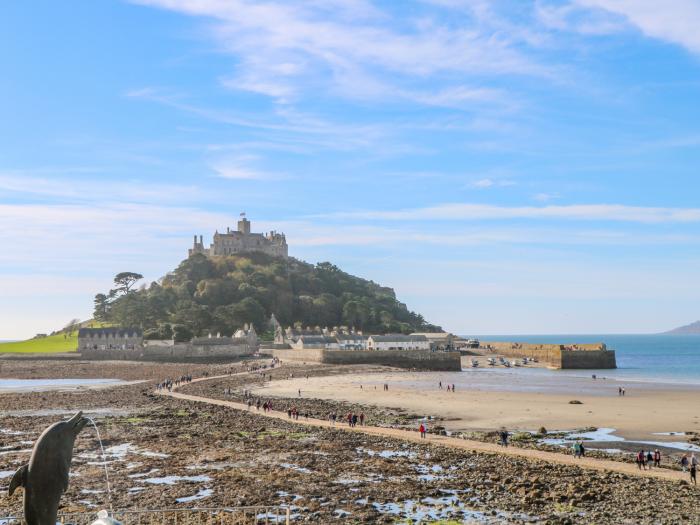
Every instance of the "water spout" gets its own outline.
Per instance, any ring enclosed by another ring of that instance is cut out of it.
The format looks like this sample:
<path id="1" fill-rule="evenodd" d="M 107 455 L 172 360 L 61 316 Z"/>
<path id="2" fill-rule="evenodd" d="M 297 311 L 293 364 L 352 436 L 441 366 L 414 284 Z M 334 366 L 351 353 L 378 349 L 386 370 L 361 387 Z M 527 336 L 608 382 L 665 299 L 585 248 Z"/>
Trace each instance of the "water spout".
<path id="1" fill-rule="evenodd" d="M 87 418 L 95 429 L 100 446 L 102 458 L 104 469 L 107 492 L 108 504 L 111 513 L 114 513 L 112 505 L 111 496 L 111 490 L 108 472 L 106 455 L 104 449 L 99 430 L 93 418 L 87 416 Z"/>

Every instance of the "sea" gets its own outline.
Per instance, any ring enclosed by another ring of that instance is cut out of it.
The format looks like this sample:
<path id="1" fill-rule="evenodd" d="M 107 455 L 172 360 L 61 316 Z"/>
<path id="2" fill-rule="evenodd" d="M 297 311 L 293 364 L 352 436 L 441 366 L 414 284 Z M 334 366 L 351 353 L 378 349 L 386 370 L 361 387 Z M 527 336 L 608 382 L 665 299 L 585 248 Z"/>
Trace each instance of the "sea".
<path id="1" fill-rule="evenodd" d="M 618 368 L 614 370 L 558 371 L 554 373 L 589 377 L 593 374 L 621 380 L 651 382 L 655 383 L 700 385 L 700 335 L 655 334 L 651 335 L 591 334 L 582 335 L 568 334 L 566 335 L 486 335 L 472 336 L 484 341 L 514 341 L 528 343 L 578 344 L 604 342 L 609 349 L 615 350 Z"/>

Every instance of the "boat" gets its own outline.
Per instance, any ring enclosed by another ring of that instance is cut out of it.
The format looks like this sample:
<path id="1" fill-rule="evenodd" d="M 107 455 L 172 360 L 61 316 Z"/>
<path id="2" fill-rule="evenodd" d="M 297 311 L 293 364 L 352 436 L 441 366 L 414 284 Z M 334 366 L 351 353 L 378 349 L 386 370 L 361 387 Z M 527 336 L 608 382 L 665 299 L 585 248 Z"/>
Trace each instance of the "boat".
<path id="1" fill-rule="evenodd" d="M 466 344 L 468 348 L 479 348 L 480 344 L 480 342 L 479 340 L 475 338 L 472 338 L 467 340 Z"/>
<path id="2" fill-rule="evenodd" d="M 475 359 L 474 358 L 471 362 L 471 365 L 473 368 L 477 368 L 479 366 L 479 362 Z"/>
<path id="3" fill-rule="evenodd" d="M 496 365 L 496 361 L 495 358 L 488 358 L 488 363 L 490 366 L 494 366 Z"/>

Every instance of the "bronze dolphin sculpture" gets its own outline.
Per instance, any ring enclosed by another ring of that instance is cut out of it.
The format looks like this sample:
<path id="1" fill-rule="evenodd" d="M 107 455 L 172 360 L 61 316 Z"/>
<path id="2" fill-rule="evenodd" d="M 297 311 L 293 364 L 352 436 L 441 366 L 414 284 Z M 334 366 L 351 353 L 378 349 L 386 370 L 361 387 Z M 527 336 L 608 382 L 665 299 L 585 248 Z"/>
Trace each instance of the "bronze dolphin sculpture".
<path id="1" fill-rule="evenodd" d="M 67 490 L 74 443 L 78 434 L 88 422 L 80 411 L 68 420 L 56 423 L 45 429 L 36 442 L 28 465 L 24 465 L 17 470 L 10 481 L 9 492 L 10 497 L 18 487 L 24 487 L 24 514 L 27 525 L 55 525 L 61 496 Z"/>

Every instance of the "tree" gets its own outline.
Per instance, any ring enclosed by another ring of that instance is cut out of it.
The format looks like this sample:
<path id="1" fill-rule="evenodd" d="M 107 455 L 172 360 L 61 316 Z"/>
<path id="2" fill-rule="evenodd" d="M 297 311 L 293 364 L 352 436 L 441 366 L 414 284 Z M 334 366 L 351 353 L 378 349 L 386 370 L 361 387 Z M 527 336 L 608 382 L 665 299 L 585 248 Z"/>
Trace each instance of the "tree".
<path id="1" fill-rule="evenodd" d="M 95 296 L 94 303 L 94 311 L 93 316 L 95 320 L 103 322 L 107 321 L 109 313 L 109 298 L 104 293 L 100 293 Z"/>
<path id="2" fill-rule="evenodd" d="M 69 321 L 66 325 L 63 330 L 67 332 L 68 336 L 71 336 L 74 331 L 78 328 L 80 324 L 80 320 L 76 318 L 74 318 Z"/>
<path id="3" fill-rule="evenodd" d="M 193 335 L 189 328 L 183 325 L 175 325 L 173 328 L 173 338 L 175 342 L 187 342 L 192 339 Z"/>
<path id="4" fill-rule="evenodd" d="M 115 294 L 127 295 L 131 290 L 135 283 L 142 279 L 143 279 L 143 275 L 133 272 L 121 272 L 115 276 L 114 280 L 115 288 L 114 290 Z"/>

